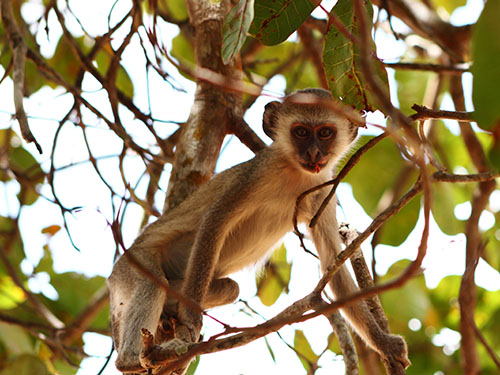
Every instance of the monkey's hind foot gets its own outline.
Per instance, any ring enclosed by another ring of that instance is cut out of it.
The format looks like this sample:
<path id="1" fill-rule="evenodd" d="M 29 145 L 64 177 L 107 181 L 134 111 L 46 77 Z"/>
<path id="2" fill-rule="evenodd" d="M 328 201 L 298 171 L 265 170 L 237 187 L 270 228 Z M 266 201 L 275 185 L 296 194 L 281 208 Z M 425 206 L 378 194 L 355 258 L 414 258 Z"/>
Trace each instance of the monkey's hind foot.
<path id="1" fill-rule="evenodd" d="M 154 344 L 154 337 L 148 330 L 143 328 L 141 331 L 143 348 L 139 358 L 141 365 L 144 369 L 152 369 L 152 373 L 154 374 L 160 371 L 163 373 L 163 368 L 168 366 L 188 351 L 190 343 L 189 341 L 178 338 L 174 338 L 159 345 Z M 175 375 L 181 375 L 185 373 L 189 364 L 189 361 L 172 370 L 166 374 Z"/>

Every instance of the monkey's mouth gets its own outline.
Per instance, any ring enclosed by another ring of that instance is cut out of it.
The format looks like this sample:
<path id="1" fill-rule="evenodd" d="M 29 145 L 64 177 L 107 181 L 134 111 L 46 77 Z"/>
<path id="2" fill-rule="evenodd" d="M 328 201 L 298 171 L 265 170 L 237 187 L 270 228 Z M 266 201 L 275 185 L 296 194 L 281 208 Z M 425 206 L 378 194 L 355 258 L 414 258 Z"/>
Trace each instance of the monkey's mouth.
<path id="1" fill-rule="evenodd" d="M 308 171 L 314 173 L 318 173 L 326 166 L 327 162 L 312 162 L 308 163 L 304 162 L 300 162 L 301 166 Z"/>

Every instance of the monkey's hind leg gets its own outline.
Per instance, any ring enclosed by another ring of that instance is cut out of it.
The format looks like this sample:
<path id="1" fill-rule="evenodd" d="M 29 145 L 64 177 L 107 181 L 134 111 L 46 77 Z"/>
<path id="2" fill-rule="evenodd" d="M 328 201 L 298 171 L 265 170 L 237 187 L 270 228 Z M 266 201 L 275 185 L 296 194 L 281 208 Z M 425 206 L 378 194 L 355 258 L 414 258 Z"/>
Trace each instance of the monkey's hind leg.
<path id="1" fill-rule="evenodd" d="M 157 369 L 163 374 L 163 370 L 160 366 L 167 366 L 187 352 L 189 345 L 193 343 L 193 338 L 198 337 L 199 332 L 192 333 L 193 327 L 184 325 L 183 323 L 172 316 L 172 309 L 171 304 L 166 304 L 165 309 L 160 321 L 160 326 L 154 336 L 150 330 L 142 329 L 142 351 L 140 357 L 140 361 L 143 368 L 154 368 L 153 375 Z M 231 303 L 238 297 L 239 291 L 238 283 L 229 278 L 214 279 L 211 284 L 208 292 L 202 304 L 202 308 L 206 309 Z M 181 375 L 185 373 L 189 365 L 189 360 L 167 374 L 174 375 Z M 177 280 L 169 283 L 173 288 L 179 288 L 183 281 Z M 162 342 L 162 334 L 168 339 Z M 167 330 L 163 326 L 170 326 Z M 168 331 L 166 335 L 162 331 Z"/>
<path id="2" fill-rule="evenodd" d="M 143 328 L 154 332 L 157 327 L 166 297 L 166 292 L 144 276 L 139 271 L 129 264 L 124 255 L 115 265 L 108 282 L 110 293 L 110 302 L 112 333 L 118 355 L 115 365 L 120 372 L 136 372 L 145 371 L 140 361 L 140 356 L 142 347 L 141 332 Z M 150 270 L 152 275 L 166 282 L 161 270 Z"/>

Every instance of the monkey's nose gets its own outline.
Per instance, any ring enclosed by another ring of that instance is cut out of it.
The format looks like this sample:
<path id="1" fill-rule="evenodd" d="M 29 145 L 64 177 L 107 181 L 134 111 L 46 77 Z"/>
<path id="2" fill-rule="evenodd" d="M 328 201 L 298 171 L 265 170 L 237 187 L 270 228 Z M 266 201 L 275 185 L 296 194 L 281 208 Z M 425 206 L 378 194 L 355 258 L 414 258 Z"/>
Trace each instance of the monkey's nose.
<path id="1" fill-rule="evenodd" d="M 312 163 L 316 163 L 320 160 L 321 156 L 319 150 L 316 148 L 311 148 L 307 150 L 307 155 Z"/>

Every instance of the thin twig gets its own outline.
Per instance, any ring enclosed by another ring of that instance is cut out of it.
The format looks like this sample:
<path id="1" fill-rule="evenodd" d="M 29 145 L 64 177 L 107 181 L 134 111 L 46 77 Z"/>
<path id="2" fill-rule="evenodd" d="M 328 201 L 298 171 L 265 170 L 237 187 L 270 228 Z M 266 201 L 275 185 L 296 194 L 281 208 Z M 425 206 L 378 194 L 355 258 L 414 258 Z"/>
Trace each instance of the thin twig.
<path id="1" fill-rule="evenodd" d="M 448 119 L 468 122 L 473 121 L 474 116 L 474 112 L 451 111 L 443 110 L 434 110 L 420 105 L 414 104 L 411 108 L 417 112 L 409 117 L 414 121 L 418 120 L 431 119 Z"/>
<path id="2" fill-rule="evenodd" d="M 443 65 L 427 63 L 412 63 L 399 62 L 395 63 L 384 63 L 384 67 L 402 70 L 411 70 L 428 71 L 443 74 L 456 75 L 460 75 L 470 70 L 469 65 L 464 66 L 463 64 L 459 65 L 451 65 L 447 66 Z"/>

